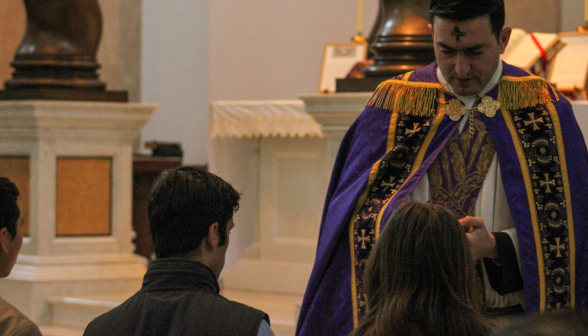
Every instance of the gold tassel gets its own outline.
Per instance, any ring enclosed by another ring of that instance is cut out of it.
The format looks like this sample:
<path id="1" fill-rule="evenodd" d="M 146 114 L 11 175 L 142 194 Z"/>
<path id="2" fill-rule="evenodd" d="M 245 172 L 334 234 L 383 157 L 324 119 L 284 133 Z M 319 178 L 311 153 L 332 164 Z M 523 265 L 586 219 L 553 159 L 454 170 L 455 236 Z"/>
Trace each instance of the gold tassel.
<path id="1" fill-rule="evenodd" d="M 441 85 L 434 83 L 411 82 L 402 80 L 387 80 L 379 85 L 374 94 L 367 105 L 371 107 L 379 108 L 391 111 L 398 111 L 404 114 L 422 117 L 433 117 L 436 113 L 435 107 L 437 99 L 437 90 L 442 89 Z"/>
<path id="2" fill-rule="evenodd" d="M 391 79 L 380 84 L 369 101 L 367 105 L 371 107 L 384 109 L 391 111 L 398 111 L 404 114 L 422 117 L 432 117 L 437 113 L 436 109 L 437 95 L 438 91 L 443 89 L 441 85 L 437 83 L 411 82 L 404 80 Z M 554 91 L 554 95 L 558 101 L 559 98 L 554 88 L 549 85 L 546 81 L 539 77 L 531 75 L 530 76 L 520 77 L 503 76 L 500 81 L 498 98 L 501 108 L 508 110 L 512 110 L 530 107 L 551 102 L 550 89 Z"/>
<path id="3" fill-rule="evenodd" d="M 498 100 L 501 104 L 501 108 L 508 110 L 513 110 L 531 107 L 540 104 L 545 104 L 553 101 L 552 100 L 549 90 L 550 86 L 546 81 L 541 78 L 536 76 L 518 77 L 503 76 L 499 84 L 499 91 Z M 556 99 L 559 100 L 558 95 L 555 94 Z"/>

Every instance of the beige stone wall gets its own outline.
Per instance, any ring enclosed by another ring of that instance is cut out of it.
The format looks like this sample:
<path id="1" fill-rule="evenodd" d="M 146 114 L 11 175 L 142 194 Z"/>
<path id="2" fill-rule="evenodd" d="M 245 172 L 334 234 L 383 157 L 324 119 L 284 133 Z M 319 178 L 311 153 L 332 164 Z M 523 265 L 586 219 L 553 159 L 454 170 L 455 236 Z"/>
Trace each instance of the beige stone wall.
<path id="1" fill-rule="evenodd" d="M 102 66 L 99 71 L 101 80 L 105 82 L 108 90 L 127 90 L 131 101 L 139 101 L 140 93 L 140 75 L 141 15 L 141 0 L 99 0 L 103 18 L 103 30 L 101 42 L 98 50 L 97 59 Z M 13 59 L 18 46 L 24 34 L 26 26 L 26 15 L 23 0 L 1 0 L 0 8 L 0 87 L 4 89 L 4 82 L 9 79 L 13 71 L 9 64 Z"/>
<path id="2" fill-rule="evenodd" d="M 575 31 L 579 25 L 580 26 L 584 25 L 584 10 L 585 2 L 577 0 L 561 0 L 561 31 Z"/>
<path id="3" fill-rule="evenodd" d="M 539 32 L 556 33 L 561 30 L 561 0 L 505 0 L 506 12 L 506 25 L 515 28 L 521 28 L 528 32 Z"/>
<path id="4" fill-rule="evenodd" d="M 107 89 L 116 90 L 128 90 L 130 101 L 140 101 L 140 77 L 141 57 L 140 53 L 141 41 L 141 0 L 99 0 L 103 18 L 103 30 L 102 41 L 98 51 L 97 59 L 101 66 L 101 78 L 107 85 Z"/>
<path id="5" fill-rule="evenodd" d="M 130 101 L 140 102 L 141 66 L 141 23 L 142 11 L 141 0 L 122 0 L 120 6 L 120 13 L 122 13 L 120 20 L 121 21 L 119 35 L 120 40 L 119 55 L 119 63 L 118 67 L 120 72 L 119 81 L 120 87 L 129 91 L 129 95 Z"/>
<path id="6" fill-rule="evenodd" d="M 101 79 L 107 83 L 107 89 L 128 90 L 131 101 L 140 101 L 141 63 L 141 0 L 99 0 L 104 20 L 102 40 L 97 57 L 102 67 L 100 71 Z M 506 0 L 507 14 L 507 22 L 509 26 L 522 28 L 528 31 L 555 32 L 559 31 L 563 27 L 565 31 L 571 26 L 576 26 L 575 22 L 567 26 L 568 20 L 560 18 L 566 16 L 562 9 L 571 11 L 566 4 L 573 0 Z M 9 65 L 24 34 L 26 23 L 25 9 L 22 0 L 1 0 L 0 8 L 0 88 L 4 88 L 4 81 L 9 79 L 13 70 Z M 225 22 L 231 32 L 238 31 Z M 573 15 L 581 11 L 584 7 L 575 9 Z M 212 88 L 213 94 L 216 89 Z M 581 17 L 581 13 L 576 16 Z"/>
<path id="7" fill-rule="evenodd" d="M 120 38 L 120 22 L 121 20 L 120 5 L 121 0 L 98 0 L 102 12 L 103 22 L 101 42 L 97 54 L 97 60 L 102 67 L 99 71 L 101 80 L 107 84 L 107 90 L 119 90 L 123 89 L 120 84 L 121 73 L 119 68 L 121 43 Z"/>

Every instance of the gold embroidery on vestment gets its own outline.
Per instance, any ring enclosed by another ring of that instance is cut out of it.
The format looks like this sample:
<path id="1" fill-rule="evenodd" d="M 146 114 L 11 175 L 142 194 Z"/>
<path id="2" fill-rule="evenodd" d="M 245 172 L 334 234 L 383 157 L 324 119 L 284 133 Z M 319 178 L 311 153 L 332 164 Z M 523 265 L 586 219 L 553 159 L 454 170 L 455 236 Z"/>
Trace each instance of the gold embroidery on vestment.
<path id="1" fill-rule="evenodd" d="M 440 204 L 450 209 L 460 218 L 465 216 L 474 214 L 474 205 L 478 195 L 471 197 L 473 190 L 479 189 L 482 185 L 495 153 L 495 146 L 483 121 L 475 118 L 474 123 L 477 134 L 474 138 L 470 138 L 466 133 L 454 133 L 448 143 L 428 170 L 430 184 L 431 200 L 435 203 Z M 467 152 L 472 153 L 482 153 L 478 160 L 466 158 L 457 142 L 465 149 L 471 147 Z M 473 199 L 467 207 L 465 199 Z M 450 176 L 444 176 L 442 172 L 450 173 Z M 445 180 L 446 185 L 442 185 Z"/>

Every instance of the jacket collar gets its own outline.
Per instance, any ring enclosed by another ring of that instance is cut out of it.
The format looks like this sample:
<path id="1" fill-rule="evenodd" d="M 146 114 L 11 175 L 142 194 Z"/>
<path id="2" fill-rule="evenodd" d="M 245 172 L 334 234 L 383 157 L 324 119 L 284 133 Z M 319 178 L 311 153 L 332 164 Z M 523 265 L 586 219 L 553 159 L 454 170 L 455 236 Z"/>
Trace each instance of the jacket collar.
<path id="1" fill-rule="evenodd" d="M 175 289 L 195 289 L 216 294 L 219 294 L 220 290 L 217 279 L 211 269 L 205 265 L 199 262 L 185 259 L 169 258 L 157 259 L 151 262 L 143 280 L 142 290 Z"/>

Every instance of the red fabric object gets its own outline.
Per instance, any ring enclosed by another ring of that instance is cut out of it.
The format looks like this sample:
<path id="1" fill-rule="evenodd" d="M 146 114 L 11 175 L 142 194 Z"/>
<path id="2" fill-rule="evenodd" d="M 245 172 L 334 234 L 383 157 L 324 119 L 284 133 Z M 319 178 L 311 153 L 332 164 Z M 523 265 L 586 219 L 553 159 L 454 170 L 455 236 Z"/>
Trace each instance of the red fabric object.
<path id="1" fill-rule="evenodd" d="M 546 72 L 547 62 L 547 57 L 546 52 L 536 38 L 532 32 L 530 35 L 533 41 L 537 47 L 540 51 L 543 63 L 543 71 Z"/>

